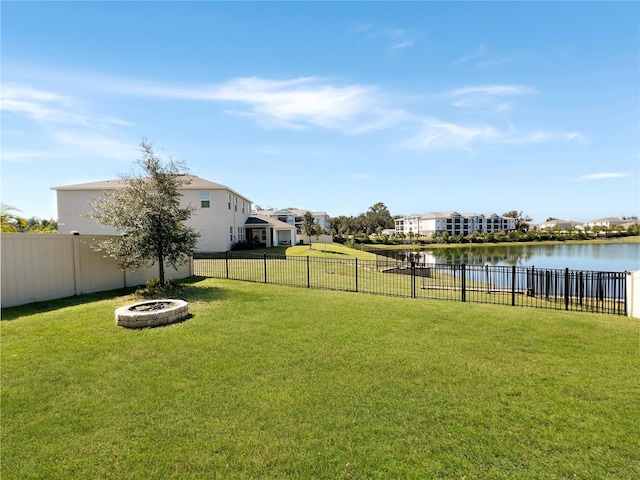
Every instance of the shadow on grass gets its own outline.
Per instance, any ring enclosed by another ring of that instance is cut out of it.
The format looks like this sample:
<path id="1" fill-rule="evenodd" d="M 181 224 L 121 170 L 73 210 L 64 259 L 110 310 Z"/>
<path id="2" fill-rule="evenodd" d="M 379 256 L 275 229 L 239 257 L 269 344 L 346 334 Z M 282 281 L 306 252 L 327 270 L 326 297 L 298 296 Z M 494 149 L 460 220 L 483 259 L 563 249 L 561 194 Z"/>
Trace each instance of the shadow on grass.
<path id="1" fill-rule="evenodd" d="M 122 328 L 123 330 L 127 330 L 136 331 L 150 329 L 160 329 L 182 324 L 196 317 L 191 313 L 181 319 L 167 324 L 156 325 L 142 326 L 131 327 L 121 326 L 117 326 L 117 328 Z"/>
<path id="2" fill-rule="evenodd" d="M 139 287 L 128 287 L 119 289 L 101 292 L 86 294 L 59 299 L 33 303 L 19 306 L 4 308 L 1 311 L 1 321 L 8 321 L 16 320 L 24 316 L 49 312 L 64 308 L 90 304 L 96 302 L 115 299 L 119 297 L 128 297 L 134 295 Z M 178 281 L 179 284 L 185 286 L 180 292 L 178 298 L 186 301 L 193 300 L 203 301 L 212 300 L 220 300 L 227 296 L 224 290 L 216 287 L 197 285 L 208 277 L 194 276 Z"/>

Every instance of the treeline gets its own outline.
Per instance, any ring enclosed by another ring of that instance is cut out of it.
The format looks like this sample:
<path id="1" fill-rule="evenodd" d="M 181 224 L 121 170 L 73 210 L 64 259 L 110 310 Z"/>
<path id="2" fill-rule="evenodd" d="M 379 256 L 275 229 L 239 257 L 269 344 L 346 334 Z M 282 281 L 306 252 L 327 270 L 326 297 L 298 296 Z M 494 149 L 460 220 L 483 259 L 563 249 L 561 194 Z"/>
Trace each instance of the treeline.
<path id="1" fill-rule="evenodd" d="M 19 223 L 15 224 L 15 228 L 14 232 L 29 233 L 57 233 L 58 229 L 57 221 L 50 219 L 51 220 L 36 218 L 38 217 L 32 217 L 27 219 L 20 219 L 23 220 Z"/>
<path id="2" fill-rule="evenodd" d="M 383 230 L 395 228 L 395 217 L 392 216 L 384 203 L 378 202 L 370 207 L 367 211 L 356 216 L 339 216 L 331 219 L 331 228 L 330 232 L 334 237 L 341 238 L 348 238 L 354 235 L 365 236 L 376 234 L 381 235 Z"/>
<path id="3" fill-rule="evenodd" d="M 402 234 L 386 235 L 371 235 L 359 234 L 348 237 L 334 237 L 335 241 L 348 244 L 417 244 L 421 245 L 436 244 L 473 244 L 515 242 L 548 241 L 587 240 L 599 238 L 616 238 L 640 235 L 640 224 L 635 223 L 626 228 L 619 225 L 613 225 L 608 227 L 600 226 L 577 228 L 566 228 L 556 227 L 541 229 L 531 229 L 527 231 L 519 230 L 508 232 L 503 231 L 494 233 L 476 232 L 466 235 L 451 235 L 446 232 L 430 236 L 419 236 L 411 232 L 406 236 Z"/>
<path id="4" fill-rule="evenodd" d="M 21 211 L 13 207 L 2 204 L 1 215 L 1 232 L 8 232 L 35 233 L 57 233 L 58 226 L 57 221 L 51 219 L 49 220 L 33 217 L 26 219 L 17 214 Z"/>

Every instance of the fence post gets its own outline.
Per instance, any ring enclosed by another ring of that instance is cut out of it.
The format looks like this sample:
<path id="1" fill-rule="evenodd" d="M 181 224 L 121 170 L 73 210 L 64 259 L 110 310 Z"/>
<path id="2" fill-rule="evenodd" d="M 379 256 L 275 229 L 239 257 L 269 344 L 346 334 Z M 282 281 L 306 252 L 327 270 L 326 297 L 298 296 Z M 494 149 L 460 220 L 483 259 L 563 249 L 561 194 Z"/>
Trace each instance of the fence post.
<path id="1" fill-rule="evenodd" d="M 264 267 L 264 283 L 267 283 L 267 256 L 266 251 L 263 255 Z"/>
<path id="2" fill-rule="evenodd" d="M 80 233 L 77 231 L 72 231 L 72 247 L 73 251 L 74 273 L 74 285 L 75 295 L 81 295 L 82 291 L 82 270 L 80 260 L 80 252 L 79 237 Z M 126 288 L 126 280 L 124 285 Z"/>
<path id="3" fill-rule="evenodd" d="M 565 298 L 565 310 L 569 310 L 569 290 L 570 286 L 569 277 L 569 268 L 565 268 L 565 278 L 564 282 Z"/>
<path id="4" fill-rule="evenodd" d="M 627 316 L 630 317 L 640 318 L 640 270 L 636 271 L 626 272 L 625 290 L 625 311 Z"/>
<path id="5" fill-rule="evenodd" d="M 310 258 L 307 254 L 306 258 L 307 270 L 307 288 L 310 288 Z"/>
<path id="6" fill-rule="evenodd" d="M 466 302 L 466 264 L 462 263 L 464 264 L 461 264 L 461 289 L 462 291 L 461 296 L 461 300 L 462 302 Z"/>
<path id="7" fill-rule="evenodd" d="M 485 265 L 485 278 L 486 286 L 487 290 L 486 293 L 489 294 L 491 293 L 490 285 L 491 285 L 490 281 L 489 272 L 489 265 Z"/>
<path id="8" fill-rule="evenodd" d="M 512 264 L 512 286 L 511 290 L 512 298 L 512 306 L 516 306 L 516 300 L 515 302 L 516 296 L 516 266 Z"/>
<path id="9" fill-rule="evenodd" d="M 225 251 L 225 261 L 226 277 L 227 281 L 229 278 L 229 251 Z"/>
<path id="10" fill-rule="evenodd" d="M 359 289 L 358 282 L 358 259 L 356 256 L 355 261 L 355 292 L 358 292 L 358 287 Z"/>
<path id="11" fill-rule="evenodd" d="M 416 298 L 416 270 L 415 261 L 411 261 L 411 298 Z"/>

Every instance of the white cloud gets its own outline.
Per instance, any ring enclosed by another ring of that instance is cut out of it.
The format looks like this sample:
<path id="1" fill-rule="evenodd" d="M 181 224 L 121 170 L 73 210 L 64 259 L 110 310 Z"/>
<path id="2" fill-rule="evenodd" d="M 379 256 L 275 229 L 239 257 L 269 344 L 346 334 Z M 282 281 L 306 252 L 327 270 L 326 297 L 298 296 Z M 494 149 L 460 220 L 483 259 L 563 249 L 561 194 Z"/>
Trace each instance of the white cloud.
<path id="1" fill-rule="evenodd" d="M 312 125 L 323 128 L 340 129 L 357 117 L 370 110 L 371 105 L 376 103 L 373 87 L 354 85 L 338 87 L 322 83 L 314 78 L 303 78 L 287 81 L 275 81 L 256 78 L 240 78 L 212 88 L 209 95 L 211 100 L 234 101 L 248 105 L 253 115 L 268 123 L 297 126 Z"/>
<path id="2" fill-rule="evenodd" d="M 474 59 L 481 57 L 485 55 L 487 50 L 484 44 L 480 44 L 473 52 L 453 61 L 452 64 L 455 65 L 467 62 Z"/>
<path id="3" fill-rule="evenodd" d="M 96 114 L 89 111 L 79 102 L 71 97 L 44 90 L 40 90 L 23 85 L 10 83 L 2 86 L 2 101 L 0 105 L 0 109 L 7 112 L 23 115 L 41 124 L 71 124 L 80 125 L 91 128 L 102 128 L 108 125 L 129 125 L 125 121 L 106 115 Z"/>
<path id="4" fill-rule="evenodd" d="M 421 132 L 407 143 L 406 146 L 412 149 L 421 150 L 449 150 L 460 149 L 472 152 L 471 146 L 476 143 L 492 143 L 500 136 L 498 131 L 490 127 L 466 127 L 434 119 L 428 119 L 423 121 Z"/>
<path id="5" fill-rule="evenodd" d="M 394 98 L 375 85 L 349 84 L 342 85 L 317 77 L 302 77 L 280 80 L 252 77 L 236 78 L 218 84 L 164 84 L 131 79 L 106 77 L 92 82 L 103 95 L 126 96 L 211 102 L 222 104 L 225 112 L 250 119 L 263 128 L 296 130 L 321 129 L 338 131 L 346 135 L 355 135 L 393 129 L 397 132 L 415 132 L 404 145 L 409 148 L 421 150 L 471 150 L 482 144 L 525 144 L 582 139 L 580 132 L 558 133 L 541 130 L 523 134 L 512 127 L 505 132 L 491 124 L 462 125 L 439 119 L 435 110 L 431 112 L 404 109 L 411 98 L 403 95 Z M 132 158 L 130 149 L 120 143 L 111 131 L 113 126 L 130 125 L 126 122 L 106 115 L 95 114 L 74 98 L 43 89 L 9 85 L 3 87 L 3 109 L 26 115 L 33 120 L 50 124 L 70 124 L 87 130 L 67 128 L 50 135 L 56 143 L 114 158 Z M 504 98 L 536 93 L 535 89 L 521 85 L 496 84 L 492 85 L 470 86 L 450 90 L 437 96 L 459 107 L 489 107 L 498 111 L 505 111 L 511 108 Z"/>
<path id="6" fill-rule="evenodd" d="M 627 173 L 617 172 L 608 172 L 604 173 L 587 174 L 582 176 L 577 179 L 579 181 L 594 181 L 610 179 L 617 178 L 621 178 L 631 176 Z"/>
<path id="7" fill-rule="evenodd" d="M 47 150 L 35 150 L 13 151 L 8 151 L 5 149 L 3 149 L 2 154 L 2 162 L 13 162 L 18 163 L 27 162 L 27 163 L 34 159 L 51 157 L 51 152 Z"/>
<path id="8" fill-rule="evenodd" d="M 426 151 L 437 150 L 463 150 L 473 153 L 475 147 L 479 145 L 502 144 L 534 144 L 553 141 L 576 139 L 579 135 L 576 131 L 569 134 L 560 134 L 551 132 L 539 131 L 522 135 L 513 129 L 507 132 L 502 131 L 491 126 L 465 126 L 434 119 L 427 119 L 422 122 L 421 132 L 404 144 L 407 148 Z"/>
<path id="9" fill-rule="evenodd" d="M 494 108 L 499 111 L 510 110 L 510 105 L 502 100 L 503 97 L 525 95 L 536 93 L 535 89 L 527 86 L 511 85 L 488 85 L 486 86 L 478 86 L 466 87 L 452 90 L 444 93 L 444 98 L 451 98 L 453 106 L 464 108 L 474 108 L 487 107 Z"/>
<path id="10" fill-rule="evenodd" d="M 446 94 L 450 96 L 457 96 L 473 94 L 481 94 L 489 96 L 504 95 L 515 95 L 535 93 L 535 90 L 527 86 L 507 85 L 490 85 L 486 86 L 481 86 L 467 87 L 451 90 Z"/>
<path id="11" fill-rule="evenodd" d="M 123 142 L 106 135 L 95 133 L 90 133 L 83 131 L 59 131 L 53 134 L 53 139 L 60 145 L 64 147 L 72 147 L 72 152 L 75 157 L 82 157 L 88 160 L 92 160 L 96 158 L 103 158 L 124 161 L 131 161 L 140 157 L 140 152 L 138 148 L 129 142 Z"/>
<path id="12" fill-rule="evenodd" d="M 278 128 L 297 130 L 315 127 L 326 129 L 338 130 L 348 134 L 355 134 L 388 128 L 406 117 L 401 110 L 391 110 L 384 106 L 384 102 L 376 86 L 355 84 L 338 86 L 316 77 L 304 77 L 287 80 L 273 80 L 254 77 L 248 78 L 236 78 L 224 83 L 186 87 L 170 87 L 130 82 L 125 88 L 128 94 L 169 98 L 223 102 L 243 105 L 247 108 L 229 108 L 224 111 L 230 114 L 244 116 L 255 121 L 263 127 L 273 129 Z"/>
<path id="13" fill-rule="evenodd" d="M 415 43 L 414 41 L 406 40 L 408 41 L 403 41 L 395 44 L 390 47 L 390 50 L 397 50 L 410 47 L 414 45 Z"/>
<path id="14" fill-rule="evenodd" d="M 480 44 L 474 51 L 466 55 L 451 62 L 452 65 L 457 65 L 467 63 L 481 58 L 487 56 L 488 50 L 484 44 Z M 514 54 L 510 54 L 501 57 L 484 60 L 480 62 L 474 62 L 474 67 L 489 68 L 510 62 L 518 58 L 519 54 L 515 53 Z"/>
<path id="15" fill-rule="evenodd" d="M 1 108 L 5 113 L 5 123 L 19 117 L 24 117 L 44 127 L 39 134 L 33 134 L 28 138 L 13 139 L 5 145 L 2 159 L 11 162 L 24 162 L 28 163 L 45 159 L 79 159 L 83 161 L 92 161 L 96 159 L 124 160 L 129 161 L 139 157 L 139 153 L 129 144 L 120 141 L 114 127 L 129 126 L 130 123 L 114 117 L 93 111 L 83 102 L 70 95 L 65 95 L 45 89 L 32 87 L 28 85 L 9 83 L 2 86 L 2 99 Z"/>
<path id="16" fill-rule="evenodd" d="M 585 138 L 581 133 L 577 132 L 571 132 L 564 134 L 564 136 L 567 140 L 584 140 Z"/>
<path id="17" fill-rule="evenodd" d="M 419 33 L 400 28 L 382 29 L 370 24 L 360 24 L 351 29 L 348 35 L 352 39 L 369 42 L 378 40 L 385 44 L 387 51 L 393 51 L 400 50 L 414 46 Z"/>

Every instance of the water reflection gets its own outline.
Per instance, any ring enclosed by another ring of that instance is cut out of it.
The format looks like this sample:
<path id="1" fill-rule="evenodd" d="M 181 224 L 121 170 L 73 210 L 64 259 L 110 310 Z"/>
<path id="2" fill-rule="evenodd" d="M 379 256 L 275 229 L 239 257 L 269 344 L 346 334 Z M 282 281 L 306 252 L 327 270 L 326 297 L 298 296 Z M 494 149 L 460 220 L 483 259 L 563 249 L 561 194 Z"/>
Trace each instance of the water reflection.
<path id="1" fill-rule="evenodd" d="M 476 265 L 529 266 L 533 265 L 546 268 L 568 268 L 578 270 L 622 271 L 640 270 L 640 244 L 566 244 L 564 245 L 537 245 L 463 246 L 459 247 L 403 250 L 375 251 L 387 256 L 405 261 L 455 265 L 460 264 Z"/>

